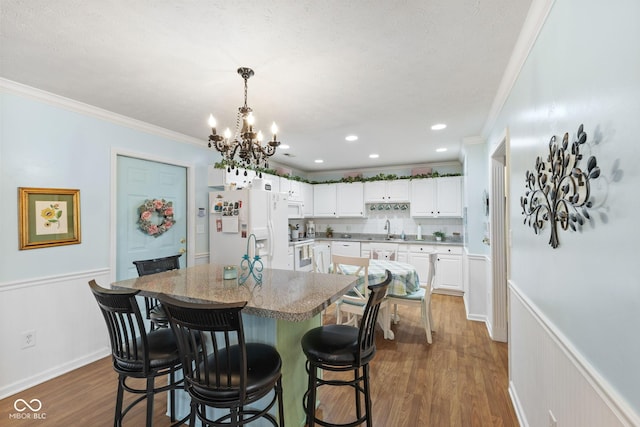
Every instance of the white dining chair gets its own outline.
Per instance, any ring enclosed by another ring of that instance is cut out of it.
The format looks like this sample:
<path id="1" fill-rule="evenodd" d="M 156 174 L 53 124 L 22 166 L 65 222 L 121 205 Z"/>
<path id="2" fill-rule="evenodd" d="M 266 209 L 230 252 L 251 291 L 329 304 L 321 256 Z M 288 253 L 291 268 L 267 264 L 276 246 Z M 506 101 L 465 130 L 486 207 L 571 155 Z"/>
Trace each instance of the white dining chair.
<path id="1" fill-rule="evenodd" d="M 399 245 L 395 243 L 382 243 L 374 242 L 369 244 L 370 250 L 370 259 L 376 259 L 392 261 L 397 261 L 398 257 L 398 253 Z"/>
<path id="2" fill-rule="evenodd" d="M 427 343 L 432 344 L 432 338 L 433 324 L 431 306 L 431 297 L 436 271 L 436 266 L 437 254 L 432 252 L 429 256 L 429 271 L 426 283 L 426 286 L 422 287 L 416 292 L 403 296 L 387 295 L 387 299 L 388 303 L 393 305 L 394 311 L 392 316 L 394 324 L 397 324 L 399 320 L 397 309 L 398 305 L 411 306 L 421 306 L 421 320 L 426 333 Z"/>
<path id="3" fill-rule="evenodd" d="M 341 297 L 336 304 L 336 323 L 350 325 L 357 327 L 366 307 L 368 297 L 367 292 L 369 284 L 369 265 L 370 259 L 365 257 L 352 257 L 336 255 L 332 255 L 332 272 L 335 274 L 349 274 L 357 276 L 363 276 L 364 281 L 361 287 L 362 291 L 356 287 Z M 378 322 L 382 328 L 386 339 L 393 339 L 393 334 L 390 328 L 391 319 L 390 308 L 385 297 L 380 307 L 381 314 L 378 318 Z M 346 269 L 347 266 L 357 267 L 355 268 Z M 347 316 L 343 322 L 343 315 Z"/>

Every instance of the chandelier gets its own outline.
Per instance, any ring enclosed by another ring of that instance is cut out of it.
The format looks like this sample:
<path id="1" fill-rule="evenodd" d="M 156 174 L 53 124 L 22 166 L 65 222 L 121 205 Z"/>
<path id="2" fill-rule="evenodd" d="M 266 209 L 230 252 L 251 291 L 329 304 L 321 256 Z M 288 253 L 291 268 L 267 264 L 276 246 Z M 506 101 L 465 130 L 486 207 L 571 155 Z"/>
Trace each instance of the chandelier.
<path id="1" fill-rule="evenodd" d="M 238 108 L 235 133 L 233 137 L 228 127 L 221 136 L 216 133 L 216 121 L 212 114 L 209 118 L 209 125 L 212 130 L 208 144 L 209 148 L 214 147 L 220 152 L 227 167 L 228 172 L 237 167 L 257 169 L 261 178 L 262 176 L 260 169 L 268 169 L 268 158 L 274 155 L 280 143 L 277 139 L 278 129 L 274 121 L 271 127 L 273 138 L 262 146 L 263 135 L 261 131 L 255 132 L 253 127 L 255 120 L 251 108 L 247 106 L 247 80 L 255 74 L 251 68 L 241 67 L 236 71 L 244 80 L 244 106 Z"/>

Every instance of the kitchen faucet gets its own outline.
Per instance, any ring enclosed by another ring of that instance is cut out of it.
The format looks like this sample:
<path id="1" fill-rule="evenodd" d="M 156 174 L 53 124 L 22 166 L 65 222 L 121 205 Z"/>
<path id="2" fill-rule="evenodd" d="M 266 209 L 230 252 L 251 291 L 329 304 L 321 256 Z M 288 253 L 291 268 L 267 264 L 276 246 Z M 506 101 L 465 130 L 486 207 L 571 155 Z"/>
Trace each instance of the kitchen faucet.
<path id="1" fill-rule="evenodd" d="M 390 223 L 389 219 L 386 219 L 385 222 L 384 230 L 388 231 L 387 232 L 387 234 L 386 239 L 389 240 L 390 238 Z"/>

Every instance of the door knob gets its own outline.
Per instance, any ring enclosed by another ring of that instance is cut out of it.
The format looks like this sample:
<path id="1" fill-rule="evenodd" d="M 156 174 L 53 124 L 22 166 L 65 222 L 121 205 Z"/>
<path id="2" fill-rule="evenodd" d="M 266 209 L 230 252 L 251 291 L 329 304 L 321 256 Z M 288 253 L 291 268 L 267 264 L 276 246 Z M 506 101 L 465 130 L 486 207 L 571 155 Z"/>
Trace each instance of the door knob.
<path id="1" fill-rule="evenodd" d="M 186 252 L 186 249 L 184 248 L 180 248 L 179 251 L 180 254 L 182 254 Z"/>
<path id="2" fill-rule="evenodd" d="M 184 237 L 180 239 L 180 243 L 183 244 L 187 241 L 186 240 Z"/>

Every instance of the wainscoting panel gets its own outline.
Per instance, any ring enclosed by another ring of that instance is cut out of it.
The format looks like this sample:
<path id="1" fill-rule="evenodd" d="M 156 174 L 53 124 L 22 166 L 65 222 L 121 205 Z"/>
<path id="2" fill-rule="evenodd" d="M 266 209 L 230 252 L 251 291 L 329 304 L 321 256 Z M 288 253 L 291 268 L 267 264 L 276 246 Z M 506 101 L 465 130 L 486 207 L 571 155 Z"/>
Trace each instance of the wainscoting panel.
<path id="1" fill-rule="evenodd" d="M 110 354 L 107 330 L 95 300 L 88 286 L 88 281 L 94 279 L 103 286 L 108 286 L 110 274 L 109 268 L 89 271 L 78 272 L 57 276 L 0 284 L 0 341 L 2 345 L 0 364 L 0 399 L 11 395 L 94 361 Z M 35 333 L 35 346 L 23 348 L 23 336 L 28 330 Z"/>
<path id="2" fill-rule="evenodd" d="M 487 257 L 483 255 L 468 254 L 465 247 L 465 272 L 466 272 L 464 300 L 467 317 L 470 320 L 486 322 L 487 316 L 487 308 L 486 304 L 487 296 Z"/>
<path id="3" fill-rule="evenodd" d="M 603 427 L 626 426 L 640 426 L 640 419 L 599 374 L 548 320 L 519 290 L 516 285 L 509 282 L 510 310 L 509 336 L 510 392 L 514 405 L 522 426 L 552 426 L 551 417 L 557 419 L 557 426 Z"/>

